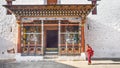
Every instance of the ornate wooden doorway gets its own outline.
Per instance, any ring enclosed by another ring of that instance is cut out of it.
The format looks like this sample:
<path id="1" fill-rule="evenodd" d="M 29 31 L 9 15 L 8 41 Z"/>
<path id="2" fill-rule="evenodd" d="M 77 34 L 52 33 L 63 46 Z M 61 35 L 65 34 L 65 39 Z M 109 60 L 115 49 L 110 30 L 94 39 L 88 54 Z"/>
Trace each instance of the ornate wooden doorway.
<path id="1" fill-rule="evenodd" d="M 44 45 L 45 49 L 44 50 L 44 55 L 58 55 L 58 26 L 57 21 L 51 21 L 52 24 L 47 24 L 48 22 L 50 23 L 50 21 L 45 21 L 44 28 Z M 47 22 L 47 23 L 46 23 L 46 22 Z"/>
<path id="2" fill-rule="evenodd" d="M 46 43 L 47 46 L 45 47 L 50 48 L 58 48 L 58 30 L 47 30 L 46 35 L 47 36 Z"/>

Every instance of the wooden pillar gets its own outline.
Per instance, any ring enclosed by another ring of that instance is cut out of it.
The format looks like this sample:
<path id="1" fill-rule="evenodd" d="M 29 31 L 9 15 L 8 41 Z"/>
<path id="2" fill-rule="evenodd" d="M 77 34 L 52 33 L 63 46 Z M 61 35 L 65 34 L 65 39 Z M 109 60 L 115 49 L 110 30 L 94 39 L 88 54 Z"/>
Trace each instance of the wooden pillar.
<path id="1" fill-rule="evenodd" d="M 21 53 L 21 27 L 20 22 L 21 21 L 17 20 L 18 26 L 18 34 L 17 47 L 17 52 L 20 53 Z"/>
<path id="2" fill-rule="evenodd" d="M 56 4 L 57 4 L 57 0 L 47 0 L 47 5 Z"/>
<path id="3" fill-rule="evenodd" d="M 97 14 L 97 5 L 92 12 L 92 14 Z M 97 1 L 92 1 L 92 4 L 95 5 L 96 5 Z"/>
<path id="4" fill-rule="evenodd" d="M 59 47 L 58 45 L 59 49 L 59 54 L 60 56 L 60 52 L 61 40 L 61 21 L 59 19 L 58 26 L 58 43 Z"/>
<path id="5" fill-rule="evenodd" d="M 44 54 L 44 22 L 45 21 L 41 20 L 41 38 L 42 50 L 42 54 Z"/>
<path id="6" fill-rule="evenodd" d="M 85 38 L 84 29 L 85 19 L 82 19 L 81 22 L 81 53 L 84 52 L 85 52 Z"/>

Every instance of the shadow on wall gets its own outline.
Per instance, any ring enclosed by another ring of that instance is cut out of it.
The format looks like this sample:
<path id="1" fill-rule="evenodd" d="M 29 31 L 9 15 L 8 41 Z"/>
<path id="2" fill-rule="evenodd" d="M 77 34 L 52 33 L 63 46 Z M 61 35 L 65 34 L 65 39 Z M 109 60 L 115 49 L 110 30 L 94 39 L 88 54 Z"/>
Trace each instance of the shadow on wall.
<path id="1" fill-rule="evenodd" d="M 16 46 L 17 45 L 9 40 L 7 40 L 5 39 L 0 37 L 0 54 L 15 53 Z"/>

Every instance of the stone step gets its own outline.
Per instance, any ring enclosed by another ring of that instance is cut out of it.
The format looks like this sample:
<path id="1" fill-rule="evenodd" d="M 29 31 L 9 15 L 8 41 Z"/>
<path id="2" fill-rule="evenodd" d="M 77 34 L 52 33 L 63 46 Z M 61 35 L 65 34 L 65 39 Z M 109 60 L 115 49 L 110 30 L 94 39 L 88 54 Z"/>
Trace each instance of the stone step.
<path id="1" fill-rule="evenodd" d="M 52 51 L 50 52 L 54 51 L 58 51 L 58 48 L 46 48 L 45 51 Z"/>
<path id="2" fill-rule="evenodd" d="M 45 54 L 44 59 L 54 59 L 58 58 L 58 55 L 46 55 Z"/>
<path id="3" fill-rule="evenodd" d="M 47 51 L 46 50 L 45 55 L 58 55 L 58 51 Z"/>

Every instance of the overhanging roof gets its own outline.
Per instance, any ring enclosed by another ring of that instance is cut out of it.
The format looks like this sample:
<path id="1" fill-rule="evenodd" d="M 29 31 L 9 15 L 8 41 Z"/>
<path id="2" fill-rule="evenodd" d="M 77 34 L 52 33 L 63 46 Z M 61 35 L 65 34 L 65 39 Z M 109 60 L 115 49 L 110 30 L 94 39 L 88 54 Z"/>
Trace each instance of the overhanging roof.
<path id="1" fill-rule="evenodd" d="M 5 7 L 11 12 L 17 16 L 29 17 L 33 16 L 31 17 L 86 17 L 96 5 L 88 4 L 78 4 L 80 5 L 76 4 L 78 5 L 72 5 L 74 4 L 70 5 L 72 4 L 67 5 L 69 4 L 65 5 L 61 4 L 59 5 L 10 5 L 12 6 L 4 5 L 4 7 Z"/>

